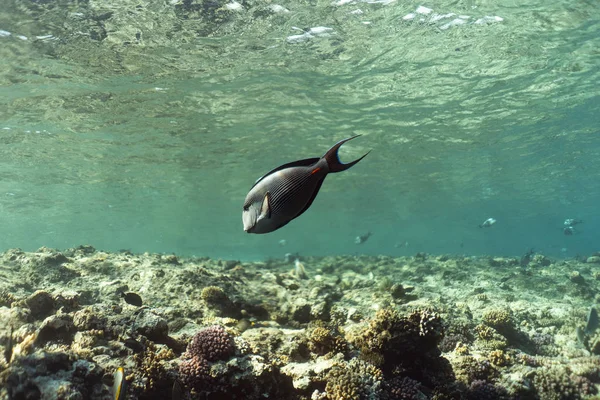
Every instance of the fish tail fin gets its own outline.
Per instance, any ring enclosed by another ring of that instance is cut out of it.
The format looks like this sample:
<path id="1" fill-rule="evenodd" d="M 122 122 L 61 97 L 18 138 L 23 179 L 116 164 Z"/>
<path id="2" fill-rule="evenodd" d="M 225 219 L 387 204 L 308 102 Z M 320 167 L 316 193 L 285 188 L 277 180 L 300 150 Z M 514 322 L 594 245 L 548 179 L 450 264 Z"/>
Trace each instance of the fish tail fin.
<path id="1" fill-rule="evenodd" d="M 344 164 L 339 160 L 338 151 L 341 146 L 346 142 L 361 135 L 357 135 L 340 141 L 330 148 L 327 152 L 323 157 L 328 162 L 329 172 L 339 172 L 344 171 L 348 169 L 363 159 L 370 151 L 361 157 L 349 163 Z"/>

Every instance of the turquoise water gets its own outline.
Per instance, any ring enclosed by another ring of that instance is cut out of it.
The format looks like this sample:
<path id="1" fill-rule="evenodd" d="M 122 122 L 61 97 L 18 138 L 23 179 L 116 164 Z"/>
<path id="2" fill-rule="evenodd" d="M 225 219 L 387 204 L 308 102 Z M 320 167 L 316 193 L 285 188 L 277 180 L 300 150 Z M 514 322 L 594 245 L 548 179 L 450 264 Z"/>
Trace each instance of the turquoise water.
<path id="1" fill-rule="evenodd" d="M 5 0 L 0 15 L 0 249 L 20 247 L 28 251 L 43 246 L 64 248 L 87 243 L 101 249 L 158 252 L 257 260 L 297 252 L 308 255 L 365 253 L 403 255 L 419 252 L 465 254 L 522 255 L 531 248 L 551 256 L 575 256 L 600 250 L 600 3 L 593 1 L 432 1 L 416 12 L 420 4 L 403 2 L 335 4 L 329 1 L 307 1 L 274 3 L 270 2 L 174 1 L 161 3 L 139 1 L 37 2 Z M 336 141 L 357 134 L 364 135 L 341 148 L 345 162 L 372 150 L 367 158 L 347 172 L 329 176 L 309 212 L 270 235 L 248 235 L 241 228 L 242 201 L 255 180 L 270 169 L 291 160 L 320 156 Z M 562 234 L 565 218 L 583 219 L 572 237 Z M 369 231 L 374 234 L 365 244 L 355 245 L 354 238 Z M 488 230 L 477 227 L 490 216 L 499 221 Z M 463 15 L 461 25 L 444 26 Z"/>

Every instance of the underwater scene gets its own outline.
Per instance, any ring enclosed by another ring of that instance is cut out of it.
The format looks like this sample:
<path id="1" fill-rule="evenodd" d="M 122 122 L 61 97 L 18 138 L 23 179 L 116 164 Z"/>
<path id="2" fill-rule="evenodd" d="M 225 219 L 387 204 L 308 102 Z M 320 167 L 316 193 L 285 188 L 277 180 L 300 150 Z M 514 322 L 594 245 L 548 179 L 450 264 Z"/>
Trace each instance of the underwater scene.
<path id="1" fill-rule="evenodd" d="M 426 2 L 391 0 L 0 0 L 0 400 L 158 400 L 571 400 L 600 399 L 600 76 L 600 3 L 596 0 L 433 0 Z"/>

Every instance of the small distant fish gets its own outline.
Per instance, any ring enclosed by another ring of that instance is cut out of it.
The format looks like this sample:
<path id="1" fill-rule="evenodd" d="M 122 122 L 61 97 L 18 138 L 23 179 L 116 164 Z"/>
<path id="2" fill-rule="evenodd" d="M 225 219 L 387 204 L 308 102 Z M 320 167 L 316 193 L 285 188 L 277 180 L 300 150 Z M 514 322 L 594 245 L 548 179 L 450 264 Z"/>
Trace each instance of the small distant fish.
<path id="1" fill-rule="evenodd" d="M 141 343 L 137 340 L 133 338 L 128 338 L 124 340 L 124 345 L 129 348 L 135 353 L 140 353 L 144 351 L 146 347 Z"/>
<path id="2" fill-rule="evenodd" d="M 284 226 L 305 212 L 311 205 L 316 197 L 325 178 L 330 173 L 335 173 L 347 170 L 365 157 L 368 153 L 350 163 L 344 164 L 339 160 L 338 153 L 339 148 L 346 142 L 361 135 L 357 135 L 340 141 L 328 150 L 323 157 L 299 160 L 279 166 L 257 180 L 250 190 L 244 201 L 242 218 L 244 232 L 262 234 L 272 232 Z"/>
<path id="3" fill-rule="evenodd" d="M 575 228 L 572 226 L 565 226 L 563 229 L 563 234 L 569 236 L 573 235 L 575 232 Z"/>
<path id="4" fill-rule="evenodd" d="M 496 219 L 492 218 L 487 218 L 483 223 L 479 225 L 480 228 L 487 227 L 485 228 L 490 227 L 496 223 Z"/>
<path id="5" fill-rule="evenodd" d="M 278 242 L 279 246 L 283 246 L 282 247 L 286 245 L 287 243 L 288 242 L 284 239 L 282 239 Z"/>
<path id="6" fill-rule="evenodd" d="M 576 329 L 576 335 L 578 342 L 582 345 L 587 347 L 586 344 L 586 335 L 584 329 L 578 326 Z"/>
<path id="7" fill-rule="evenodd" d="M 565 227 L 570 226 L 574 226 L 578 224 L 583 223 L 583 221 L 579 219 L 574 219 L 568 218 L 570 219 L 565 219 L 564 224 Z"/>
<path id="8" fill-rule="evenodd" d="M 295 265 L 295 276 L 300 279 L 307 279 L 308 277 L 303 263 L 301 263 L 299 259 L 296 259 L 294 263 Z"/>
<path id="9" fill-rule="evenodd" d="M 13 339 L 13 327 L 11 324 L 10 329 L 10 331 L 7 345 L 5 346 L 4 355 L 7 363 L 8 365 L 11 361 L 13 353 L 13 348 L 14 344 Z"/>
<path id="10" fill-rule="evenodd" d="M 114 400 L 124 400 L 126 391 L 126 381 L 123 368 L 119 366 L 113 375 L 114 381 L 112 391 L 113 396 Z"/>
<path id="11" fill-rule="evenodd" d="M 600 323 L 599 317 L 596 308 L 592 307 L 591 307 L 587 318 L 585 331 L 590 335 L 594 333 L 598 327 Z"/>
<path id="12" fill-rule="evenodd" d="M 405 242 L 399 242 L 394 245 L 395 248 L 399 248 L 408 247 L 408 241 L 403 241 Z"/>
<path id="13" fill-rule="evenodd" d="M 133 292 L 120 292 L 121 297 L 122 296 L 126 303 L 139 307 L 143 306 L 143 302 L 141 296 Z"/>
<path id="14" fill-rule="evenodd" d="M 358 244 L 362 244 L 367 241 L 372 234 L 371 232 L 367 232 L 366 234 L 360 235 L 355 238 L 355 243 Z"/>

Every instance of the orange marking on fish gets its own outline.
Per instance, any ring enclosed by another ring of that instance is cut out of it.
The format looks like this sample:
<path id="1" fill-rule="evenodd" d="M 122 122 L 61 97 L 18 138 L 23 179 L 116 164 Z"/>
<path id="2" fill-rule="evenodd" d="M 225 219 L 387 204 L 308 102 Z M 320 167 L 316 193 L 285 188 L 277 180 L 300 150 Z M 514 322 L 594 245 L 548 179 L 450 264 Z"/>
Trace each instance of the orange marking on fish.
<path id="1" fill-rule="evenodd" d="M 319 167 L 315 168 L 311 173 L 311 175 L 316 173 L 320 171 L 322 169 Z"/>

